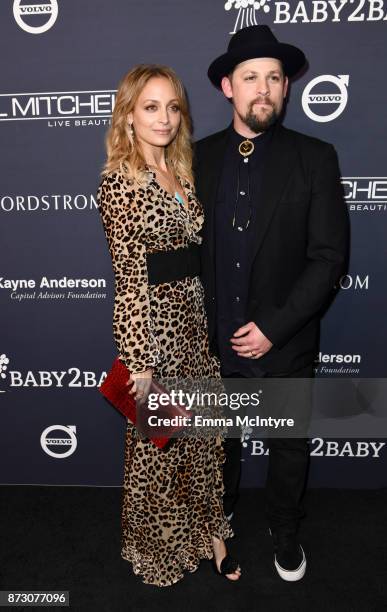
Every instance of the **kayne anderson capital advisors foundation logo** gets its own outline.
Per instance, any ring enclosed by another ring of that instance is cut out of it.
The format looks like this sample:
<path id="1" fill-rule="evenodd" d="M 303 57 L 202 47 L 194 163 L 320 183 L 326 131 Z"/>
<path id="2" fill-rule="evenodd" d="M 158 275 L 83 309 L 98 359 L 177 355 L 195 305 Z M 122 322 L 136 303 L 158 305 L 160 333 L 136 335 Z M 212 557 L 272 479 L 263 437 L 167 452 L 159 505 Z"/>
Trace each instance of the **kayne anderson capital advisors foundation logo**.
<path id="1" fill-rule="evenodd" d="M 319 352 L 315 360 L 315 372 L 318 376 L 341 375 L 347 375 L 356 376 L 360 374 L 360 366 L 362 359 L 361 354 L 327 354 Z"/>
<path id="2" fill-rule="evenodd" d="M 47 122 L 47 126 L 51 128 L 63 128 L 97 126 L 104 126 L 109 125 L 115 102 L 116 90 L 89 90 L 87 91 L 47 92 L 0 94 L 0 122 L 31 121 L 43 120 Z"/>
<path id="3" fill-rule="evenodd" d="M 58 4 L 57 0 L 46 0 L 43 2 L 39 3 L 29 0 L 14 0 L 13 5 L 13 15 L 18 26 L 26 32 L 32 34 L 41 34 L 49 30 L 54 24 L 58 15 Z"/>
<path id="4" fill-rule="evenodd" d="M 233 9 L 237 12 L 234 28 L 229 33 L 233 34 L 244 27 L 260 24 L 262 16 L 266 24 L 270 18 L 273 24 L 324 23 L 334 23 L 343 22 L 354 23 L 387 20 L 387 9 L 385 0 L 317 0 L 293 1 L 289 2 L 273 0 L 228 0 L 223 4 L 226 11 Z"/>
<path id="5" fill-rule="evenodd" d="M 69 278 L 65 276 L 60 278 L 50 278 L 43 276 L 37 281 L 34 279 L 13 279 L 0 277 L 0 291 L 4 291 L 8 293 L 10 299 L 20 302 L 31 300 L 54 300 L 77 299 L 105 299 L 107 296 L 106 292 L 96 291 L 96 289 L 106 289 L 107 285 L 106 279 L 102 278 Z M 88 291 L 81 291 L 86 289 Z"/>
<path id="6" fill-rule="evenodd" d="M 303 92 L 301 101 L 303 109 L 308 118 L 316 122 L 324 123 L 332 121 L 341 115 L 347 106 L 348 98 L 348 93 L 349 75 L 321 75 L 311 80 L 306 86 Z"/>
<path id="7" fill-rule="evenodd" d="M 350 212 L 387 212 L 387 177 L 377 176 L 372 177 L 360 176 L 353 176 L 351 177 L 342 177 L 341 181 L 344 189 L 344 196 Z"/>

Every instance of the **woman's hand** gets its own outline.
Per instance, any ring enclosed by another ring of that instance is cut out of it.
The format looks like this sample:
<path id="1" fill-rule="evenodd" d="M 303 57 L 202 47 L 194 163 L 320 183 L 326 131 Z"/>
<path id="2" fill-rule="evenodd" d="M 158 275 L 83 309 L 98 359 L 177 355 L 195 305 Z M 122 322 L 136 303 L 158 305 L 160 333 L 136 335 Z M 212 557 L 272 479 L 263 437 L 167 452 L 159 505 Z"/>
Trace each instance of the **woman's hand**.
<path id="1" fill-rule="evenodd" d="M 130 389 L 129 388 L 129 393 L 134 395 L 136 400 L 140 405 L 145 403 L 147 399 L 152 381 L 153 369 L 151 368 L 143 372 L 137 373 L 131 373 L 128 385 L 132 385 Z"/>

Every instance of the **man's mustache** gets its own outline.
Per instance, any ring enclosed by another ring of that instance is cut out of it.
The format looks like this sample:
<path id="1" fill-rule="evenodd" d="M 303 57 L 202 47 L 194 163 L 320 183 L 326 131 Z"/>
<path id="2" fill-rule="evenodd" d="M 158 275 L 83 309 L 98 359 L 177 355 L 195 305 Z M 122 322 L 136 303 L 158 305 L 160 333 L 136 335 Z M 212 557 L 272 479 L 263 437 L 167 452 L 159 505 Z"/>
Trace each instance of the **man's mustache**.
<path id="1" fill-rule="evenodd" d="M 267 104 L 272 106 L 272 107 L 274 106 L 273 102 L 269 99 L 265 98 L 257 98 L 250 103 L 250 109 L 252 109 L 255 103 L 263 104 Z"/>

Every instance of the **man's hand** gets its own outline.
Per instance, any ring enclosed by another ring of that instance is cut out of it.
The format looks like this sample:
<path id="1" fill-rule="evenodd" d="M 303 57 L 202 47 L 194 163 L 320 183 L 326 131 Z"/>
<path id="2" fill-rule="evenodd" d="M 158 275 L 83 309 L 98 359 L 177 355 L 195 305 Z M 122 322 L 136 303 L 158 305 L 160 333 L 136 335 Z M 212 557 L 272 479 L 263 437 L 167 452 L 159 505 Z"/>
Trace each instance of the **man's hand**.
<path id="1" fill-rule="evenodd" d="M 152 368 L 140 373 L 131 373 L 130 378 L 127 384 L 132 385 L 128 392 L 135 395 L 135 399 L 140 405 L 144 404 L 147 399 L 149 392 L 152 380 L 153 369 Z"/>
<path id="2" fill-rule="evenodd" d="M 267 337 L 262 333 L 254 322 L 250 322 L 239 328 L 231 339 L 232 347 L 237 353 L 241 357 L 257 359 L 261 357 L 271 349 L 273 345 Z"/>

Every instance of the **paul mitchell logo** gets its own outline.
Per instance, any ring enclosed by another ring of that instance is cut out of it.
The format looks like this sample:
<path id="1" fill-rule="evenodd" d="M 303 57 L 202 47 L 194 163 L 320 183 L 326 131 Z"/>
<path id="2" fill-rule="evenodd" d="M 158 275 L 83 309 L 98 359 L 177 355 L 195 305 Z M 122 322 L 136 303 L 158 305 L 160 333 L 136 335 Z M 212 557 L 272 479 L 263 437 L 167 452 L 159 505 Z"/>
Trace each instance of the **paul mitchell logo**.
<path id="1" fill-rule="evenodd" d="M 313 79 L 308 83 L 303 92 L 302 97 L 302 106 L 305 113 L 311 120 L 322 123 L 331 121 L 337 118 L 344 110 L 348 101 L 348 93 L 347 89 L 349 82 L 349 75 L 338 75 L 337 77 L 332 75 L 323 75 Z M 325 93 L 318 89 L 314 90 L 315 87 L 327 83 L 333 85 L 332 91 Z M 321 112 L 321 105 L 328 105 L 329 110 L 334 107 L 332 111 L 327 113 Z M 316 112 L 311 108 L 312 104 L 318 106 L 320 112 Z"/>
<path id="2" fill-rule="evenodd" d="M 20 28 L 29 33 L 34 34 L 40 34 L 49 30 L 54 24 L 58 15 L 58 5 L 57 0 L 47 0 L 43 3 L 37 4 L 28 0 L 14 0 L 13 7 L 13 12 L 16 22 Z"/>
<path id="3" fill-rule="evenodd" d="M 385 0 L 322 0 L 294 1 L 290 2 L 271 0 L 227 0 L 224 5 L 226 12 L 233 8 L 238 11 L 232 34 L 246 26 L 257 24 L 257 14 L 260 10 L 266 17 L 270 14 L 273 24 L 322 23 L 336 23 L 343 22 L 354 23 L 387 20 L 387 14 Z"/>
<path id="4" fill-rule="evenodd" d="M 43 450 L 45 452 L 50 456 L 56 459 L 61 459 L 66 458 L 73 454 L 77 448 L 76 427 L 75 425 L 70 425 L 66 426 L 60 425 L 53 425 L 46 428 L 42 433 L 40 439 L 40 443 Z M 56 437 L 50 437 L 51 431 L 59 431 L 65 432 L 66 436 Z M 51 446 L 55 449 L 62 447 L 69 449 L 65 451 L 52 450 L 48 447 Z"/>
<path id="5" fill-rule="evenodd" d="M 91 90 L 88 91 L 48 92 L 0 94 L 0 121 L 19 121 L 48 120 L 48 127 L 64 127 L 96 125 L 104 125 L 108 124 L 114 107 L 116 90 Z"/>
<path id="6" fill-rule="evenodd" d="M 342 177 L 342 182 L 344 190 L 344 196 L 350 211 L 357 212 L 383 212 L 387 211 L 387 177 L 354 177 Z"/>

